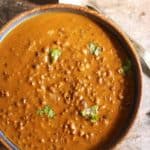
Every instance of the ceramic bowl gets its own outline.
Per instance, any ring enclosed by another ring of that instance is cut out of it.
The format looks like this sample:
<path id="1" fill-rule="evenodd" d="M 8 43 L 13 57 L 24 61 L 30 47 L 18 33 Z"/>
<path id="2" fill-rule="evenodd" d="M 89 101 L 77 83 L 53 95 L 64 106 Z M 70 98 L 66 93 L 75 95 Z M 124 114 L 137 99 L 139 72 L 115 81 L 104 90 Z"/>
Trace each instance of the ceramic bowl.
<path id="1" fill-rule="evenodd" d="M 121 44 L 124 49 L 128 54 L 132 61 L 133 65 L 135 80 L 136 87 L 135 88 L 135 92 L 134 103 L 132 107 L 132 111 L 131 111 L 127 121 L 126 120 L 126 124 L 122 127 L 122 129 L 118 134 L 114 135 L 113 139 L 107 144 L 106 145 L 105 149 L 113 148 L 123 140 L 125 136 L 128 132 L 136 117 L 140 102 L 142 93 L 142 79 L 141 66 L 138 58 L 134 48 L 131 42 L 124 32 L 111 20 L 104 15 L 95 11 L 91 10 L 87 8 L 73 5 L 59 4 L 55 4 L 57 5 L 48 5 L 36 8 L 32 10 L 23 13 L 13 19 L 6 25 L 1 29 L 0 34 L 0 42 L 6 37 L 9 32 L 13 30 L 16 26 L 20 24 L 24 21 L 31 18 L 31 17 L 36 16 L 43 13 L 50 12 L 71 12 L 83 15 L 89 18 L 98 24 L 102 26 L 112 34 L 113 34 L 116 38 Z M 0 132 L 0 139 L 5 146 L 10 149 L 16 150 L 18 149 L 15 145 L 15 144 L 10 141 L 5 137 L 4 133 Z M 99 148 L 94 148 L 97 149 Z"/>

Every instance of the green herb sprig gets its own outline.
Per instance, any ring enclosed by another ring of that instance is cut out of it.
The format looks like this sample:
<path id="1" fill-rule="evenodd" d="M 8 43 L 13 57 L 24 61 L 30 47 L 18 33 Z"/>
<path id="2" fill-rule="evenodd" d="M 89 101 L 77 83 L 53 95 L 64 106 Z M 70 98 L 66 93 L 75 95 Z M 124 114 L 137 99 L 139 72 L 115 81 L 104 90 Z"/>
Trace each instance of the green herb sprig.
<path id="1" fill-rule="evenodd" d="M 53 63 L 55 63 L 61 55 L 61 50 L 57 48 L 53 48 L 55 49 L 51 49 L 50 52 L 50 61 Z"/>
<path id="2" fill-rule="evenodd" d="M 132 66 L 131 60 L 130 59 L 126 59 L 122 66 L 119 70 L 119 73 L 122 74 L 126 74 L 131 70 Z"/>
<path id="3" fill-rule="evenodd" d="M 49 118 L 54 118 L 54 117 L 56 114 L 52 108 L 48 105 L 46 105 L 42 108 L 37 110 L 37 114 L 41 116 L 47 116 Z"/>
<path id="4" fill-rule="evenodd" d="M 92 42 L 91 41 L 88 45 L 89 52 L 94 55 L 97 56 L 99 56 L 102 51 L 103 48 L 98 45 L 97 43 Z"/>
<path id="5" fill-rule="evenodd" d="M 81 115 L 92 122 L 93 123 L 97 122 L 98 120 L 99 122 L 99 116 L 98 112 L 99 106 L 97 105 L 93 105 L 95 106 L 92 106 L 88 108 L 86 108 L 81 111 Z"/>

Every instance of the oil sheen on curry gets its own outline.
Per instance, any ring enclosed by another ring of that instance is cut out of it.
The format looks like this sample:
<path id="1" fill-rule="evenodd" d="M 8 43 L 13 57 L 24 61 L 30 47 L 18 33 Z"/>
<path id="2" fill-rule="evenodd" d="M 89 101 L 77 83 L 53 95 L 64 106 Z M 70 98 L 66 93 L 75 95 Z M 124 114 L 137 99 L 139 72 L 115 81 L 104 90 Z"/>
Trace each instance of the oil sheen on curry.
<path id="1" fill-rule="evenodd" d="M 96 150 L 98 145 L 101 148 L 113 140 L 113 136 L 118 133 L 122 126 L 125 124 L 131 110 L 131 106 L 134 98 L 134 88 L 133 67 L 130 59 L 116 38 L 102 27 L 86 17 L 78 14 L 61 12 L 47 13 L 41 14 L 23 22 L 9 33 L 0 44 L 0 130 L 4 132 L 7 137 L 22 150 Z"/>

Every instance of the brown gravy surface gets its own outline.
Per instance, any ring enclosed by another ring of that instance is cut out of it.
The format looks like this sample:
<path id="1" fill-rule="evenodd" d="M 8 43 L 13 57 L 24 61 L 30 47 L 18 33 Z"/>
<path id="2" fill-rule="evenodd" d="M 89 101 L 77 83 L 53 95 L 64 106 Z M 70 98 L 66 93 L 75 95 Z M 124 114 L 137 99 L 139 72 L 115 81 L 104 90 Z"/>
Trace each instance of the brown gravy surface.
<path id="1" fill-rule="evenodd" d="M 99 144 L 101 148 L 104 141 L 109 142 L 125 123 L 130 111 L 134 96 L 134 81 L 132 69 L 126 69 L 124 74 L 122 67 L 128 57 L 118 41 L 104 29 L 89 19 L 83 16 L 71 13 L 45 13 L 32 18 L 24 22 L 11 31 L 0 44 L 0 130 L 22 150 L 84 150 L 95 149 L 94 147 Z M 90 110 L 94 106 L 99 107 L 94 117 L 89 115 L 85 116 L 82 114 L 83 110 Z M 55 61 L 52 61 L 52 50 L 58 49 L 61 53 Z M 97 45 L 98 53 L 90 52 L 89 43 Z M 43 110 L 47 106 L 48 111 Z"/>

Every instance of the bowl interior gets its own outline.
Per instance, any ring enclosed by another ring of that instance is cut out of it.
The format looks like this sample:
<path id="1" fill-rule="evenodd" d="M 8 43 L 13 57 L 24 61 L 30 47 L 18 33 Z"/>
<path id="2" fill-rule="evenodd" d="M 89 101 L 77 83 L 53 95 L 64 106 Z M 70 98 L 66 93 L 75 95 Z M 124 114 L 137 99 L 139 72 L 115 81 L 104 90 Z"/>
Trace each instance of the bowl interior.
<path id="1" fill-rule="evenodd" d="M 66 5 L 60 4 L 62 5 L 52 5 L 46 6 L 39 8 L 37 8 L 31 11 L 23 13 L 17 17 L 5 26 L 0 33 L 0 42 L 8 35 L 10 31 L 11 31 L 17 26 L 26 20 L 43 13 L 50 12 L 70 12 L 80 14 L 86 16 L 95 22 L 99 25 L 104 27 L 107 30 L 114 36 L 115 36 L 118 41 L 119 41 L 123 48 L 126 52 L 132 61 L 133 65 L 134 74 L 135 78 L 135 90 L 134 97 L 135 95 L 134 102 L 132 105 L 132 109 L 129 115 L 128 119 L 124 125 L 125 126 L 122 126 L 120 131 L 119 131 L 115 134 L 113 139 L 106 145 L 105 143 L 104 149 L 109 148 L 113 146 L 120 141 L 120 140 L 127 132 L 134 120 L 139 106 L 139 104 L 141 97 L 141 87 L 142 83 L 141 78 L 142 80 L 141 73 L 141 68 L 137 57 L 131 44 L 128 39 L 116 25 L 114 25 L 112 21 L 108 19 L 104 16 L 86 8 L 80 7 L 78 6 Z M 11 147 L 14 146 L 11 142 L 7 142 L 7 140 L 4 141 L 4 142 Z M 0 135 L 0 136 L 4 138 L 6 138 L 2 132 Z M 17 149 L 15 146 L 14 149 Z"/>

